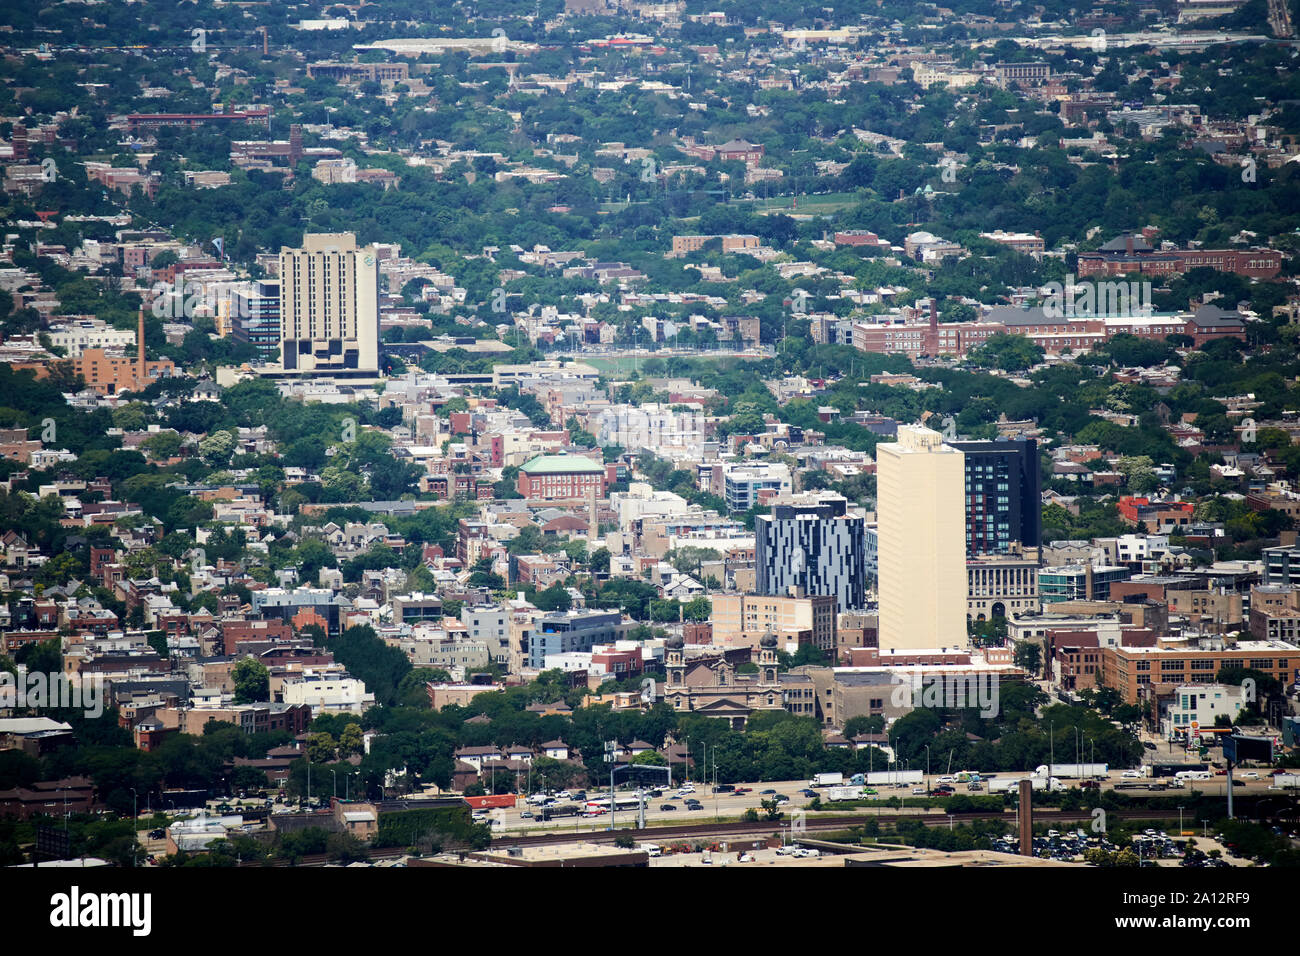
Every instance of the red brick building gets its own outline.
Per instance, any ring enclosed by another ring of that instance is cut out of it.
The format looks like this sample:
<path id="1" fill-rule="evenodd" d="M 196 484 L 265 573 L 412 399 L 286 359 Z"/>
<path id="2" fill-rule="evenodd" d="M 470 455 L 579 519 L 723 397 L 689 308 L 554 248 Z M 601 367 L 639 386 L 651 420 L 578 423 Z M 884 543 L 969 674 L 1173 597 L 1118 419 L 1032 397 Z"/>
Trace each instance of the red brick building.
<path id="1" fill-rule="evenodd" d="M 587 501 L 594 490 L 598 497 L 604 497 L 608 487 L 614 480 L 614 466 L 601 464 L 580 456 L 560 455 L 541 455 L 520 467 L 517 485 L 518 492 L 530 501 Z"/>
<path id="2" fill-rule="evenodd" d="M 1185 249 L 1157 251 L 1142 236 L 1122 235 L 1105 244 L 1095 252 L 1079 253 L 1076 272 L 1080 278 L 1099 275 L 1117 275 L 1131 273 L 1162 275 L 1182 274 L 1192 269 L 1206 267 L 1258 279 L 1272 279 L 1282 270 L 1282 253 L 1269 249 Z"/>

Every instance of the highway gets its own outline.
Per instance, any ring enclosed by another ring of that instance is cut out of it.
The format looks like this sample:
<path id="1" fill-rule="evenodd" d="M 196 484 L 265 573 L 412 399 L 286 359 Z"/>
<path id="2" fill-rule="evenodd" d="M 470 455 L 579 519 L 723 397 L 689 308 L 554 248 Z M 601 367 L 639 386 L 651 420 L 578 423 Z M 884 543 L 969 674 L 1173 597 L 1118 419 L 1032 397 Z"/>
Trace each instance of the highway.
<path id="1" fill-rule="evenodd" d="M 691 796 L 702 804 L 701 810 L 688 810 L 674 788 L 658 798 L 646 796 L 645 815 L 648 824 L 674 824 L 689 825 L 721 817 L 738 818 L 751 807 L 762 813 L 761 802 L 773 796 L 761 791 L 772 790 L 790 799 L 779 808 L 788 815 L 790 810 L 805 807 L 813 798 L 801 794 L 809 782 L 800 780 L 737 785 L 752 788 L 751 792 L 712 794 L 712 787 L 701 784 Z M 562 832 L 575 833 L 598 826 L 604 828 L 609 826 L 608 814 L 597 817 L 561 817 L 546 821 L 521 816 L 524 812 L 540 814 L 538 806 L 520 806 L 499 811 L 496 817 L 503 822 L 493 824 L 493 834 Z M 1123 791 L 1134 795 L 1190 796 L 1193 790 L 1226 800 L 1227 777 L 1215 776 L 1209 780 L 1189 782 L 1184 787 L 1155 792 L 1132 785 L 1171 782 L 1171 778 L 1143 779 L 1122 778 L 1122 770 L 1115 769 L 1108 774 L 1102 786 L 1108 790 L 1124 784 Z M 1264 771 L 1253 771 L 1261 776 L 1256 780 L 1243 780 L 1239 772 L 1234 775 L 1241 785 L 1233 787 L 1235 796 L 1281 793 L 1268 790 L 1271 779 Z M 865 799 L 883 802 L 892 797 L 903 799 L 915 797 L 911 784 L 899 787 L 875 786 L 876 794 Z M 615 815 L 617 825 L 626 825 L 637 818 L 636 810 L 620 810 Z M 987 795 L 987 783 L 978 791 L 970 791 L 965 784 L 952 783 L 954 794 Z M 609 795 L 607 790 L 588 789 L 588 799 Z M 909 811 L 892 810 L 882 806 L 876 811 L 883 815 L 899 815 Z M 1023 772 L 1004 772 L 993 777 L 1018 778 L 1028 775 Z M 931 774 L 928 779 L 930 788 L 938 786 L 941 774 Z M 666 803 L 675 806 L 669 811 L 661 809 Z M 1077 782 L 1062 780 L 1067 787 Z M 619 796 L 628 796 L 628 791 L 619 791 Z"/>

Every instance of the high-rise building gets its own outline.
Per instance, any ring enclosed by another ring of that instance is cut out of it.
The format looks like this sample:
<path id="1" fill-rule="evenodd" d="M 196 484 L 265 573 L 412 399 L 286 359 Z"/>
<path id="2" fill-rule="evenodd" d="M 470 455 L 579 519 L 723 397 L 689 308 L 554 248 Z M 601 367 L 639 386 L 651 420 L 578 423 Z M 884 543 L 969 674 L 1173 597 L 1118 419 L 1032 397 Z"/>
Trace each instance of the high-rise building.
<path id="1" fill-rule="evenodd" d="M 965 542 L 968 555 L 1007 554 L 1017 545 L 1024 549 L 1040 548 L 1041 500 L 1041 481 L 1036 440 L 1031 439 L 986 441 L 956 441 L 948 444 L 964 454 L 965 490 Z"/>
<path id="2" fill-rule="evenodd" d="M 280 306 L 280 283 L 276 280 L 257 280 L 246 289 L 237 289 L 231 292 L 230 310 L 231 316 L 231 334 L 235 340 L 252 344 L 257 352 L 257 361 L 263 364 L 273 364 L 280 360 L 281 325 Z"/>
<path id="3" fill-rule="evenodd" d="M 358 249 L 353 233 L 305 234 L 302 249 L 280 249 L 281 317 L 281 362 L 285 372 L 310 372 L 357 377 L 379 373 L 378 288 L 377 250 L 372 246 Z"/>
<path id="4" fill-rule="evenodd" d="M 966 617 L 967 573 L 965 560 L 964 453 L 943 443 L 940 433 L 918 426 L 899 426 L 897 442 L 877 445 L 877 523 L 879 567 L 879 645 L 881 649 L 929 649 L 967 645 Z"/>
<path id="5" fill-rule="evenodd" d="M 835 596 L 837 611 L 863 608 L 865 600 L 866 577 L 865 516 L 849 513 L 847 498 L 834 494 L 809 494 L 775 499 L 771 514 L 757 516 L 755 524 L 756 593 L 767 595 L 789 595 L 802 588 L 802 595 Z"/>

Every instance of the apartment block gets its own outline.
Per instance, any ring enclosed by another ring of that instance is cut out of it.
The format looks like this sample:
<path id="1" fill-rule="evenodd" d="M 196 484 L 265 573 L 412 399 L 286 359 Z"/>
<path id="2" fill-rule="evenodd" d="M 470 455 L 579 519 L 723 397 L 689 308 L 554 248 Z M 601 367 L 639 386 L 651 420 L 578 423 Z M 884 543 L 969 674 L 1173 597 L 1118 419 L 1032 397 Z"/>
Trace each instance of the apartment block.
<path id="1" fill-rule="evenodd" d="M 897 442 L 877 445 L 880 638 L 881 649 L 923 649 L 967 645 L 965 605 L 967 586 L 964 493 L 964 454 L 943 443 L 940 433 L 918 426 L 899 426 Z"/>
<path id="2" fill-rule="evenodd" d="M 281 364 L 285 372 L 344 374 L 354 376 L 378 373 L 379 326 L 378 321 L 378 252 L 374 246 L 359 248 L 352 233 L 305 234 L 302 249 L 281 248 L 280 257 Z"/>

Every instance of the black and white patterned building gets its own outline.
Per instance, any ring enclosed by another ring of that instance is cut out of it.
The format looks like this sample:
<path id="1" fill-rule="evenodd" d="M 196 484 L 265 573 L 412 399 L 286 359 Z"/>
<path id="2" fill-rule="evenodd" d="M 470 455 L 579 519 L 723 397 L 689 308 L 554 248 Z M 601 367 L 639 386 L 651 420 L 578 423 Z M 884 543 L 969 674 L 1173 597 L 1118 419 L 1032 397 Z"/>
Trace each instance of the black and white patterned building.
<path id="1" fill-rule="evenodd" d="M 864 607 L 867 578 L 864 516 L 849 514 L 847 498 L 837 495 L 808 495 L 773 504 L 771 515 L 759 515 L 756 520 L 756 593 L 768 595 L 789 595 L 798 587 L 807 595 L 827 595 L 836 597 L 836 612 Z"/>

